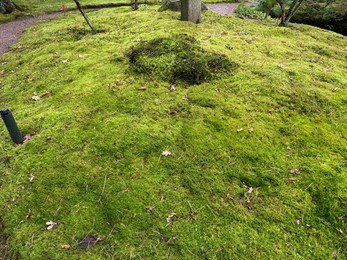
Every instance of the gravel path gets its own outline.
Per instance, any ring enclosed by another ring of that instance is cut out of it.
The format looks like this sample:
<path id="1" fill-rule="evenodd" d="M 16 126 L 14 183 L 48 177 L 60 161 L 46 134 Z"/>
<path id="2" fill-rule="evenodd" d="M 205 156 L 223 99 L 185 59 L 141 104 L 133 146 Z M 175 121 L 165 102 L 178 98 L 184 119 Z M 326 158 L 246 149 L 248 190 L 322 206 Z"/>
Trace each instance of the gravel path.
<path id="1" fill-rule="evenodd" d="M 12 44 L 16 42 L 24 30 L 26 28 L 41 20 L 46 20 L 57 16 L 61 13 L 55 13 L 43 15 L 36 17 L 25 18 L 6 23 L 0 25 L 0 56 L 8 50 Z M 221 14 L 228 15 L 236 16 L 234 10 L 240 3 L 219 3 L 217 4 L 206 4 L 207 7 L 212 10 Z M 250 6 L 252 4 L 246 3 L 247 6 Z"/>
<path id="2" fill-rule="evenodd" d="M 8 51 L 9 47 L 16 42 L 24 30 L 26 28 L 41 20 L 46 20 L 55 17 L 59 15 L 59 13 L 51 13 L 53 14 L 48 14 L 36 17 L 25 18 L 6 23 L 2 24 L 0 24 L 0 55 L 1 55 L 7 51 Z"/>
<path id="3" fill-rule="evenodd" d="M 240 3 L 217 3 L 215 4 L 207 4 L 205 5 L 209 8 L 208 9 L 212 10 L 221 14 L 235 16 L 237 15 L 234 11 Z M 246 6 L 251 6 L 251 4 L 249 3 L 245 3 Z"/>

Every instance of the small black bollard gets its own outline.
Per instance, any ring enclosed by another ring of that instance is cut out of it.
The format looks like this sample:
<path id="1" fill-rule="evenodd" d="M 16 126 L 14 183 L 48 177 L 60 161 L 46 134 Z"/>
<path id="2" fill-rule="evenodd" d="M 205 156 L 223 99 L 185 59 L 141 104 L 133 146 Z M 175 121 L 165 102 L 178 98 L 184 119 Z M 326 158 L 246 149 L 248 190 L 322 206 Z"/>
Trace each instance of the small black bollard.
<path id="1" fill-rule="evenodd" d="M 13 142 L 17 144 L 21 143 L 24 141 L 20 131 L 12 114 L 10 110 L 8 109 L 2 109 L 0 112 L 2 118 L 10 135 Z"/>

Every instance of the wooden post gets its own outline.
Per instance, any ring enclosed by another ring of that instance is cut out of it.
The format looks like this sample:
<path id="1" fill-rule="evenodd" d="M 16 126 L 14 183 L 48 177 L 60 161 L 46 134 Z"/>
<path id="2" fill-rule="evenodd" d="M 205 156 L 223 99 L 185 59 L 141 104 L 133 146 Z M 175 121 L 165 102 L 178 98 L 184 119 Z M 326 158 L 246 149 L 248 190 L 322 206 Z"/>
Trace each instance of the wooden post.
<path id="1" fill-rule="evenodd" d="M 78 1 L 79 0 L 74 0 L 74 1 L 76 4 L 79 10 L 89 26 L 94 33 L 97 33 L 96 29 L 94 27 L 85 13 L 80 4 Z"/>
<path id="2" fill-rule="evenodd" d="M 181 0 L 181 20 L 184 21 L 190 21 L 194 23 L 201 23 L 201 0 Z"/>

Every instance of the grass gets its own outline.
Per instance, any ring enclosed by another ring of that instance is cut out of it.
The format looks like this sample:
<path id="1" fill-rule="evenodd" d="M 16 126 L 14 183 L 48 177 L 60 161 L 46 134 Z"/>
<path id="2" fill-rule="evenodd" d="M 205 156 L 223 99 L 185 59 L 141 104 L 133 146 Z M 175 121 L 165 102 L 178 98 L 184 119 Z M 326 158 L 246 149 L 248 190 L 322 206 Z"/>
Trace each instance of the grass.
<path id="1" fill-rule="evenodd" d="M 170 12 L 158 13 L 150 9 L 131 13 L 127 7 L 89 12 L 90 17 L 98 29 L 106 29 L 105 33 L 91 34 L 80 15 L 70 14 L 48 22 L 42 22 L 26 30 L 19 42 L 0 58 L 0 103 L 11 109 L 23 133 L 36 134 L 29 142 L 15 148 L 4 126 L 0 127 L 0 215 L 11 259 L 109 259 L 137 258 L 206 259 L 312 259 L 346 258 L 347 136 L 347 94 L 346 37 L 310 26 L 296 25 L 283 29 L 271 22 L 249 21 L 219 15 L 209 11 L 203 13 L 203 23 L 198 25 L 179 21 L 179 14 Z M 169 91 L 170 82 L 151 75 L 133 73 L 127 54 L 132 47 L 160 38 L 169 38 L 178 34 L 186 34 L 195 38 L 204 50 L 225 55 L 240 66 L 231 74 L 222 74 L 199 85 L 186 86 L 178 84 L 175 91 Z M 76 242 L 90 235 L 107 238 L 86 250 L 79 249 Z M 58 222 L 58 227 L 50 231 L 46 230 L 46 221 Z M 35 93 L 42 98 L 38 101 L 31 100 Z M 166 150 L 171 152 L 170 156 L 161 155 Z M 62 249 L 62 245 L 70 245 L 71 249 Z"/>

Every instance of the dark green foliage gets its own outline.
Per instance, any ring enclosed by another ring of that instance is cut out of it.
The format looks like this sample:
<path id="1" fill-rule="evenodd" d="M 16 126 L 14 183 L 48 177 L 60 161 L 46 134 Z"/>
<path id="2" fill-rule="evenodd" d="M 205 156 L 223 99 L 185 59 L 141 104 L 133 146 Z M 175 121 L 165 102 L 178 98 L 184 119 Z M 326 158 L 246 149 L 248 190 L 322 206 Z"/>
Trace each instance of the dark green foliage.
<path id="1" fill-rule="evenodd" d="M 179 34 L 169 38 L 157 38 L 146 43 L 133 47 L 127 55 L 131 64 L 131 68 L 138 73 L 148 74 L 170 82 L 183 82 L 191 85 L 196 84 L 200 84 L 209 80 L 216 74 L 226 72 L 230 72 L 237 67 L 236 63 L 230 61 L 226 55 L 210 52 L 203 49 L 199 44 L 194 37 L 184 34 Z"/>

